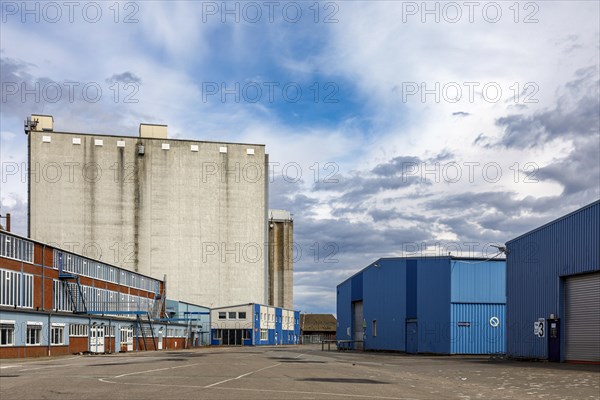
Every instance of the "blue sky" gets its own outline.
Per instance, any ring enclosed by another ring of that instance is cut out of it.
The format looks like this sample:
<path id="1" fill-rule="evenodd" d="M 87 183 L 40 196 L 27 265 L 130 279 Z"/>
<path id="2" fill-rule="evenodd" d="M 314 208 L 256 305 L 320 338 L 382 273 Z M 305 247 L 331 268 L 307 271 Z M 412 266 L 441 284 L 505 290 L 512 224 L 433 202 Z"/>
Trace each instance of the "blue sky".
<path id="1" fill-rule="evenodd" d="M 7 174 L 8 165 L 22 165 L 27 156 L 22 120 L 32 113 L 53 114 L 57 130 L 136 135 L 139 122 L 168 123 L 171 137 L 265 143 L 272 163 L 300 165 L 303 178 L 296 182 L 276 167 L 270 194 L 270 207 L 289 209 L 295 217 L 295 240 L 303 250 L 295 265 L 295 308 L 310 312 L 335 312 L 335 285 L 379 257 L 406 254 L 487 254 L 491 243 L 501 244 L 528 230 L 597 199 L 600 195 L 599 60 L 599 2 L 492 2 L 478 2 L 472 11 L 461 3 L 427 2 L 428 14 L 420 2 L 275 2 L 271 23 L 268 6 L 261 2 L 227 2 L 230 14 L 224 13 L 223 2 L 143 2 L 117 2 L 118 18 L 112 2 L 79 2 L 69 21 L 69 10 L 59 4 L 61 15 L 45 3 L 29 2 L 27 15 L 21 2 L 2 2 L 1 47 L 2 96 L 0 154 L 3 170 L 0 192 L 1 212 L 13 212 L 15 231 L 26 234 L 26 184 L 19 174 Z M 56 100 L 51 92 L 22 96 L 21 87 L 34 88 L 54 83 L 64 89 Z M 80 88 L 92 84 L 103 91 L 97 102 L 86 101 Z M 240 101 L 232 93 L 221 98 L 221 84 L 232 90 L 239 84 Z M 73 100 L 65 93 L 66 82 L 77 82 Z M 274 88 L 273 99 L 269 99 L 268 85 Z M 296 99 L 297 87 L 303 95 Z"/>

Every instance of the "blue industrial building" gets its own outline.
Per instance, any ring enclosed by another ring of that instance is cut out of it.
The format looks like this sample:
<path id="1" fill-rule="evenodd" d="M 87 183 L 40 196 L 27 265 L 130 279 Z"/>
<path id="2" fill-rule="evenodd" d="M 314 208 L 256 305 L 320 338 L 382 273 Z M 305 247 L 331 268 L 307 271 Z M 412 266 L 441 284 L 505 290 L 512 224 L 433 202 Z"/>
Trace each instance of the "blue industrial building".
<path id="1" fill-rule="evenodd" d="M 505 352 L 505 261 L 501 259 L 490 260 L 446 256 L 440 257 L 381 258 L 337 286 L 337 315 L 338 321 L 337 340 L 354 340 L 360 349 L 363 340 L 365 350 L 388 350 L 412 353 L 461 354 L 488 354 Z"/>
<path id="2" fill-rule="evenodd" d="M 271 306 L 250 303 L 241 305 L 213 308 L 211 312 L 211 319 L 212 345 L 244 346 L 267 345 L 283 345 L 298 344 L 300 337 L 300 312 Z"/>
<path id="3" fill-rule="evenodd" d="M 552 361 L 576 361 L 600 363 L 600 200 L 507 242 L 507 355 L 516 358 L 548 359 Z"/>

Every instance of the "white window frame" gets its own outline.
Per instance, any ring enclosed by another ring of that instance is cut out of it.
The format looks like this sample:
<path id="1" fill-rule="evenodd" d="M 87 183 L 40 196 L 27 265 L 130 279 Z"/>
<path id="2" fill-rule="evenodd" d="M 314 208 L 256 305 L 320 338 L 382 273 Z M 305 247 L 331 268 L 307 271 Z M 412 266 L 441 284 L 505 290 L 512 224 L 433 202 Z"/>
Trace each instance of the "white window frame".
<path id="1" fill-rule="evenodd" d="M 32 322 L 28 321 L 27 323 L 26 336 L 26 346 L 40 346 L 41 344 L 42 334 L 42 330 L 43 324 L 40 322 Z M 36 331 L 35 338 L 35 343 L 30 343 L 30 331 Z"/>
<path id="2" fill-rule="evenodd" d="M 69 336 L 72 337 L 88 337 L 88 328 L 89 328 L 88 324 L 69 324 Z"/>
<path id="3" fill-rule="evenodd" d="M 261 329 L 260 332 L 260 340 L 263 341 L 268 341 L 268 329 Z"/>
<path id="4" fill-rule="evenodd" d="M 50 336 L 50 344 L 53 345 L 64 345 L 65 343 L 65 337 L 64 332 L 65 324 L 62 324 L 52 323 L 51 327 Z M 58 338 L 60 340 L 54 340 Z"/>
<path id="5" fill-rule="evenodd" d="M 0 347 L 11 347 L 15 345 L 15 321 L 0 320 Z M 6 335 L 4 337 L 8 339 L 6 344 L 1 342 L 2 335 L 1 331 L 6 331 Z"/>

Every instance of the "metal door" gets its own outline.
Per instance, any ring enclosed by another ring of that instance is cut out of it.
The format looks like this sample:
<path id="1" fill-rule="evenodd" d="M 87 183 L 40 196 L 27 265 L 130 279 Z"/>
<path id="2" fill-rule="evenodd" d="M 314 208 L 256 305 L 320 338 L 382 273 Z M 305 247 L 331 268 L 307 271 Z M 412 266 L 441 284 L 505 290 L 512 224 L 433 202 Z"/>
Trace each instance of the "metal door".
<path id="1" fill-rule="evenodd" d="M 597 336 L 600 331 L 600 273 L 592 273 L 567 278 L 565 284 L 565 360 L 574 361 L 600 362 L 600 341 Z"/>
<path id="2" fill-rule="evenodd" d="M 94 353 L 104 353 L 104 345 L 105 337 L 104 326 L 92 326 L 90 334 L 91 334 L 90 341 L 90 351 Z"/>
<path id="3" fill-rule="evenodd" d="M 416 354 L 418 351 L 418 326 L 416 321 L 406 321 L 406 353 L 412 354 Z"/>
<path id="4" fill-rule="evenodd" d="M 163 348 L 163 328 L 160 328 L 158 332 L 158 336 L 157 340 L 158 350 L 162 350 Z"/>
<path id="5" fill-rule="evenodd" d="M 126 335 L 127 351 L 133 351 L 133 327 L 130 327 L 126 329 Z"/>
<path id="6" fill-rule="evenodd" d="M 358 341 L 364 341 L 364 330 L 363 326 L 364 322 L 363 315 L 363 301 L 358 301 L 353 303 L 353 340 Z M 363 342 L 354 342 L 354 349 L 359 350 L 363 349 Z"/>

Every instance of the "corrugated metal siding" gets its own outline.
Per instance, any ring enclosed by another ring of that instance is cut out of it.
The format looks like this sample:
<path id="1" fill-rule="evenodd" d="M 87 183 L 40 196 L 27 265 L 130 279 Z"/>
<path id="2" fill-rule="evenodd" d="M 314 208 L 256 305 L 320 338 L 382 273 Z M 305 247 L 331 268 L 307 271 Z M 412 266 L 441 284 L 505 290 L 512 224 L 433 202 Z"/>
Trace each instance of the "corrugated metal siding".
<path id="1" fill-rule="evenodd" d="M 336 336 L 338 340 L 351 340 L 351 335 L 350 331 L 351 329 L 352 308 L 351 297 L 351 280 L 347 280 L 337 287 L 337 327 Z"/>
<path id="2" fill-rule="evenodd" d="M 492 354 L 505 352 L 505 329 L 506 325 L 505 316 L 505 304 L 452 304 L 451 309 L 451 352 L 454 354 Z M 491 322 L 496 323 L 490 320 L 494 317 L 498 319 L 498 327 L 493 327 Z M 469 326 L 459 326 L 464 324 L 469 323 Z"/>
<path id="3" fill-rule="evenodd" d="M 539 338 L 533 335 L 533 324 L 539 318 L 548 318 L 552 313 L 561 318 L 562 313 L 561 290 L 561 277 L 600 270 L 600 236 L 600 200 L 591 205 L 583 208 L 565 218 L 560 219 L 528 234 L 522 236 L 507 243 L 508 252 L 507 259 L 507 355 L 515 357 L 538 358 L 547 358 L 547 338 Z"/>
<path id="4" fill-rule="evenodd" d="M 430 259 L 418 259 L 417 306 L 417 319 L 419 340 L 418 345 L 418 352 L 423 353 L 450 354 L 450 312 L 451 285 L 450 258 L 432 258 Z"/>
<path id="5" fill-rule="evenodd" d="M 366 349 L 405 351 L 405 319 L 406 305 L 405 301 L 406 295 L 406 261 L 402 259 L 383 259 L 378 261 L 378 267 L 367 268 L 363 273 L 363 316 L 367 323 L 366 336 Z M 372 320 L 377 320 L 377 336 L 373 337 L 372 326 Z"/>
<path id="6" fill-rule="evenodd" d="M 565 286 L 565 359 L 572 361 L 589 361 L 600 362 L 600 273 L 594 273 L 576 276 L 566 279 Z"/>
<path id="7" fill-rule="evenodd" d="M 363 299 L 363 272 L 357 274 L 351 278 L 351 299 L 354 303 L 354 301 L 359 301 Z"/>
<path id="8" fill-rule="evenodd" d="M 451 261 L 452 269 L 451 276 L 452 288 L 451 301 L 457 303 L 485 303 L 502 304 L 506 303 L 506 265 L 505 261 L 468 261 L 455 260 Z"/>

